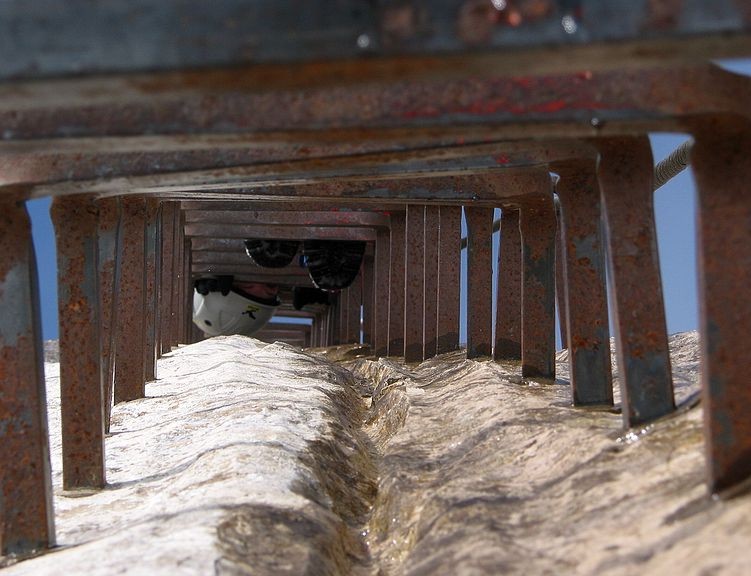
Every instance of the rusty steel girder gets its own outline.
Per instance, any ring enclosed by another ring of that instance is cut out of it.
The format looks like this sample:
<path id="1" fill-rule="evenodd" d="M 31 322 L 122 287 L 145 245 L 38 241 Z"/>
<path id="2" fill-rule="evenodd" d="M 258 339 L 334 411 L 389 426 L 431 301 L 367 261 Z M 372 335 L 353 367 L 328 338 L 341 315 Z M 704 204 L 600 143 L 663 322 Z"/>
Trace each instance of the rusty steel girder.
<path id="1" fill-rule="evenodd" d="M 0 368 L 2 392 L 0 396 L 0 503 L 0 554 L 24 554 L 55 545 L 55 541 L 45 387 L 35 255 L 33 250 L 29 218 L 24 203 L 15 199 L 5 199 L 0 212 L 0 307 L 5 320 L 0 336 Z"/>
<path id="2" fill-rule="evenodd" d="M 58 262 L 60 349 L 61 414 L 63 462 L 63 485 L 64 489 L 89 488 L 102 488 L 105 484 L 105 468 L 104 421 L 106 393 L 104 389 L 101 348 L 99 286 L 100 270 L 98 266 L 100 221 L 98 206 L 92 195 L 60 197 L 55 198 L 51 208 L 51 214 L 55 227 Z"/>
<path id="3" fill-rule="evenodd" d="M 522 251 L 521 236 L 519 224 L 519 210 L 508 207 L 502 209 L 500 227 L 498 261 L 498 283 L 495 332 L 495 341 L 493 351 L 493 360 L 522 360 L 522 342 L 521 338 L 522 322 L 522 266 L 521 255 Z"/>

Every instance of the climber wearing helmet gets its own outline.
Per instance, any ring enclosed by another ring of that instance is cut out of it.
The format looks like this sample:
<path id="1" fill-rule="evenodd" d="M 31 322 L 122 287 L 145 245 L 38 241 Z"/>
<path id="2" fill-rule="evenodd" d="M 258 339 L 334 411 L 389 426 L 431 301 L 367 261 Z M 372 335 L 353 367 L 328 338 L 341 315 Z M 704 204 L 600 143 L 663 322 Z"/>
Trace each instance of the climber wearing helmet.
<path id="1" fill-rule="evenodd" d="M 280 302 L 277 295 L 279 289 L 273 284 L 234 282 L 232 275 L 197 279 L 194 285 L 193 314 L 193 322 L 208 336 L 239 334 L 249 336 L 261 329 L 273 315 Z"/>

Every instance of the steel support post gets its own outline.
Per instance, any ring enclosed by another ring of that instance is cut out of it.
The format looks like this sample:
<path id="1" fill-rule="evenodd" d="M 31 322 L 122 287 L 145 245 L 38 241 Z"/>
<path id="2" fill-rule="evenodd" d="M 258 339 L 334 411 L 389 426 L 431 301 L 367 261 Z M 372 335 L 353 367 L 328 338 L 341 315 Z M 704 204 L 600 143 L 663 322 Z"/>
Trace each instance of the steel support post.
<path id="1" fill-rule="evenodd" d="M 99 273 L 98 260 L 99 246 L 98 237 L 99 223 L 97 203 L 92 195 L 54 197 L 50 212 L 55 227 L 58 265 L 60 376 L 63 467 L 63 489 L 98 488 L 105 486 L 104 437 L 104 410 L 105 394 L 103 389 L 98 287 Z"/>
<path id="2" fill-rule="evenodd" d="M 347 343 L 360 343 L 361 331 L 361 312 L 363 275 L 361 266 L 360 272 L 353 282 L 347 290 L 348 303 L 347 308 Z"/>
<path id="3" fill-rule="evenodd" d="M 467 278 L 467 358 L 474 358 L 492 355 L 492 228 L 494 208 L 465 207 L 464 211 L 467 225 L 467 249 L 468 253 Z"/>
<path id="4" fill-rule="evenodd" d="M 608 248 L 608 259 L 616 332 L 616 349 L 620 372 L 620 384 L 624 423 L 628 426 L 634 426 L 651 421 L 674 410 L 674 400 L 653 209 L 653 161 L 648 137 L 624 137 L 600 140 L 597 145 L 601 152 L 598 171 Z"/>
<path id="5" fill-rule="evenodd" d="M 374 319 L 374 355 L 379 358 L 387 355 L 388 346 L 389 304 L 390 287 L 389 283 L 390 265 L 390 230 L 379 230 L 377 235 L 375 249 L 375 301 L 373 313 Z"/>
<path id="6" fill-rule="evenodd" d="M 160 262 L 161 266 L 159 288 L 159 345 L 160 355 L 169 352 L 171 348 L 171 316 L 173 309 L 172 305 L 174 282 L 174 223 L 176 207 L 175 202 L 163 202 L 160 218 Z"/>
<path id="7" fill-rule="evenodd" d="M 563 306 L 558 309 L 567 310 L 565 330 L 568 335 L 570 374 L 574 405 L 612 405 L 613 399 L 605 270 L 605 263 L 600 224 L 601 220 L 600 194 L 594 161 L 577 161 L 555 168 L 560 177 L 556 188 L 561 202 L 559 222 L 560 233 L 557 244 L 561 247 L 561 263 L 563 282 L 556 285 L 556 292 Z"/>
<path id="8" fill-rule="evenodd" d="M 748 185 L 751 180 L 751 122 L 736 119 L 717 120 L 701 127 L 694 135 L 696 141 L 691 152 L 691 163 L 698 189 L 698 249 L 700 304 L 702 400 L 709 487 L 714 492 L 726 490 L 751 476 L 751 419 L 748 414 L 748 407 L 751 402 L 751 388 L 748 381 L 748 337 L 751 332 L 751 299 L 748 294 L 751 278 L 751 197 L 748 193 Z"/>
<path id="9" fill-rule="evenodd" d="M 493 355 L 494 360 L 521 360 L 522 354 L 521 334 L 522 320 L 522 263 L 521 256 L 522 250 L 519 217 L 519 209 L 503 208 L 501 215 L 501 226 L 499 238 L 498 273 L 495 340 Z"/>
<path id="10" fill-rule="evenodd" d="M 562 228 L 562 217 L 560 204 L 556 202 L 556 232 L 555 236 L 556 242 L 555 267 L 555 288 L 556 304 L 558 311 L 558 316 L 559 330 L 562 348 L 569 348 L 567 333 L 568 315 L 567 301 L 565 295 L 564 260 L 565 256 L 564 243 Z M 598 200 L 598 209 L 599 207 L 599 198 Z"/>
<path id="11" fill-rule="evenodd" d="M 342 316 L 346 303 L 343 291 L 337 294 L 336 302 L 335 315 L 332 316 L 334 341 L 335 345 L 342 345 L 345 341 L 344 325 L 342 321 Z"/>
<path id="12" fill-rule="evenodd" d="M 552 196 L 549 192 L 526 200 L 520 211 L 520 227 L 522 243 L 522 377 L 555 378 L 555 270 L 556 220 Z"/>
<path id="13" fill-rule="evenodd" d="M 389 297 L 389 320 L 387 356 L 404 356 L 404 328 L 405 306 L 404 299 L 405 265 L 405 227 L 406 213 L 391 214 L 390 254 Z"/>
<path id="14" fill-rule="evenodd" d="M 181 323 L 181 343 L 187 344 L 192 342 L 192 277 L 191 273 L 192 263 L 192 253 L 190 239 L 184 237 L 183 242 L 183 271 L 181 287 L 181 302 L 180 309 L 182 310 Z"/>
<path id="15" fill-rule="evenodd" d="M 0 462 L 0 554 L 22 554 L 55 545 L 48 431 L 37 275 L 29 219 L 24 204 L 9 199 L 3 202 L 0 212 L 0 307 L 4 327 L 0 332 Z"/>
<path id="16" fill-rule="evenodd" d="M 349 299 L 348 288 L 339 292 L 338 311 L 338 329 L 340 344 L 345 344 L 349 343 L 349 335 L 347 331 L 348 325 L 347 321 L 349 309 Z"/>
<path id="17" fill-rule="evenodd" d="M 438 270 L 437 338 L 437 346 L 436 353 L 441 354 L 454 351 L 459 348 L 460 283 L 461 259 L 461 208 L 454 206 L 439 206 L 439 247 Z"/>
<path id="18" fill-rule="evenodd" d="M 404 352 L 405 362 L 418 362 L 422 360 L 423 352 L 424 300 L 424 242 L 425 206 L 419 205 L 408 205 L 406 211 L 405 244 L 405 262 L 404 301 L 405 305 L 404 326 Z"/>
<path id="19" fill-rule="evenodd" d="M 363 343 L 373 345 L 373 334 L 375 321 L 373 316 L 375 295 L 374 286 L 374 259 L 370 256 L 366 256 L 363 261 L 362 274 L 362 295 L 363 317 Z"/>
<path id="20" fill-rule="evenodd" d="M 424 278 L 424 293 L 423 300 L 424 304 L 423 343 L 423 359 L 433 358 L 436 354 L 437 346 L 437 330 L 438 320 L 437 316 L 438 294 L 438 268 L 440 229 L 439 206 L 427 206 L 425 213 L 424 258 L 423 274 Z"/>
<path id="21" fill-rule="evenodd" d="M 145 393 L 144 346 L 145 289 L 144 285 L 145 265 L 145 235 L 146 203 L 143 197 L 127 196 L 122 199 L 121 270 L 117 294 L 118 306 L 114 397 L 115 403 L 143 398 Z"/>
<path id="22" fill-rule="evenodd" d="M 101 347 L 101 369 L 104 394 L 104 421 L 105 433 L 109 433 L 114 384 L 115 346 L 117 315 L 115 289 L 119 281 L 120 244 L 119 239 L 121 214 L 119 197 L 111 197 L 98 200 L 98 243 L 99 247 L 98 258 L 99 280 L 99 316 Z"/>
<path id="23" fill-rule="evenodd" d="M 176 347 L 180 341 L 180 322 L 182 318 L 182 289 L 184 269 L 183 263 L 184 259 L 183 253 L 184 249 L 184 234 L 182 224 L 182 212 L 179 204 L 176 204 L 173 214 L 173 241 L 174 245 L 173 252 L 173 260 L 172 271 L 173 275 L 172 290 L 172 299 L 170 313 L 170 347 Z"/>
<path id="24" fill-rule="evenodd" d="M 157 235 L 157 224 L 159 212 L 160 202 L 157 198 L 149 197 L 146 201 L 145 236 L 145 319 L 144 344 L 144 358 L 145 380 L 150 381 L 156 379 L 157 296 Z"/>

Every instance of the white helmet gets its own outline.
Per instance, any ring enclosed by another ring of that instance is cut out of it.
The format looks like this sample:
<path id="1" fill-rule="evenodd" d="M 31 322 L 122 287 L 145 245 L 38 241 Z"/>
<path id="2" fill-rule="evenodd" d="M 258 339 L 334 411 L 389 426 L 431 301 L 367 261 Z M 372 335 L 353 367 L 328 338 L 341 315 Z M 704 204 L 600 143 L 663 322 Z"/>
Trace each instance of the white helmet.
<path id="1" fill-rule="evenodd" d="M 263 327 L 273 315 L 280 303 L 278 299 L 269 300 L 257 299 L 242 292 L 235 287 L 226 292 L 217 290 L 194 289 L 193 302 L 193 322 L 205 333 L 211 336 L 239 334 L 249 336 L 253 334 Z"/>

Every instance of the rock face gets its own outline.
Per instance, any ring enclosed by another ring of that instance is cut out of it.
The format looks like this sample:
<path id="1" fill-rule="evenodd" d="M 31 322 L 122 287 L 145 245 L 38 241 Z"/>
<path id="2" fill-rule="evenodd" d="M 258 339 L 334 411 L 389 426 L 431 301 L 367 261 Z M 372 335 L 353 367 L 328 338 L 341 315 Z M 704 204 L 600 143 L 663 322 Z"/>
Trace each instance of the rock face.
<path id="1" fill-rule="evenodd" d="M 55 417 L 55 365 L 48 364 L 48 376 L 59 551 L 9 566 L 1 574 L 115 573 L 172 574 L 657 574 L 746 574 L 751 561 L 751 497 L 745 494 L 728 501 L 711 500 L 704 489 L 700 407 L 690 407 L 697 391 L 697 337 L 692 333 L 672 337 L 677 400 L 686 408 L 646 428 L 623 432 L 618 412 L 573 409 L 565 382 L 520 381 L 515 366 L 466 360 L 461 353 L 445 355 L 414 367 L 387 360 L 349 359 L 342 349 L 329 357 L 343 358 L 343 365 L 281 344 L 267 345 L 242 337 L 216 338 L 177 350 L 159 362 L 159 380 L 148 385 L 146 399 L 116 406 L 107 449 L 109 488 L 94 495 L 63 494 L 60 488 L 59 417 Z M 564 352 L 557 367 L 565 378 Z"/>

